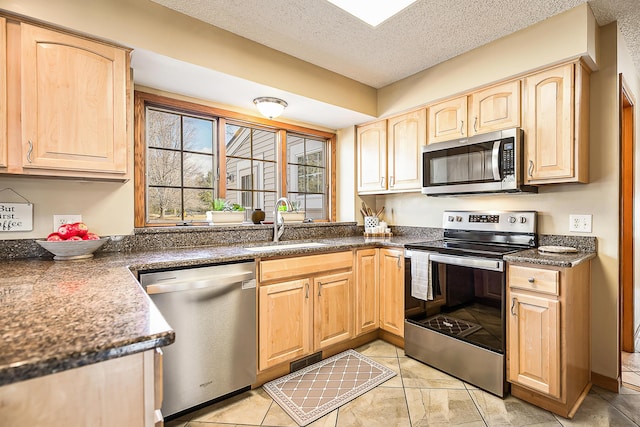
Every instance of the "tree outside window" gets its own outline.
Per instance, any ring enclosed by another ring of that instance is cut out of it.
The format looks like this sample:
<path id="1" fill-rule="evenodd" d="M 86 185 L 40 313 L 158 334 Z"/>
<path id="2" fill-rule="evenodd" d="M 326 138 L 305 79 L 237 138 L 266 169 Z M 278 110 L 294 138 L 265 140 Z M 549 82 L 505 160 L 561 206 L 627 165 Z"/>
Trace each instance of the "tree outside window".
<path id="1" fill-rule="evenodd" d="M 215 120 L 190 116 L 178 113 L 147 108 L 147 169 L 147 195 L 146 199 L 147 213 L 147 222 L 190 221 L 201 221 L 205 219 L 207 210 L 210 210 L 210 203 L 215 193 L 214 167 L 215 163 L 214 149 L 215 145 L 216 125 Z"/>
<path id="2" fill-rule="evenodd" d="M 325 140 L 314 139 L 306 136 L 287 134 L 287 183 L 288 197 L 300 210 L 305 211 L 305 217 L 324 220 L 328 217 L 327 206 L 327 196 L 328 192 L 327 177 L 326 150 L 327 144 Z"/>

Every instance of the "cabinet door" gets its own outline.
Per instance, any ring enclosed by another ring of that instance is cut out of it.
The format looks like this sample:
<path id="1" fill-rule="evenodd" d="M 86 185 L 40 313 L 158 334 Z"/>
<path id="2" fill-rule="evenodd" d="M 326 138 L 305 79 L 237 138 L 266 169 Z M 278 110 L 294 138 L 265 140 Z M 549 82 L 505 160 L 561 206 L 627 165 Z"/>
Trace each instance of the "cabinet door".
<path id="1" fill-rule="evenodd" d="M 574 176 L 574 110 L 573 106 L 574 80 L 574 64 L 564 66 L 545 71 L 525 78 L 524 82 L 526 99 L 525 126 L 525 153 L 526 182 L 535 183 L 553 182 L 559 180 L 563 181 Z"/>
<path id="2" fill-rule="evenodd" d="M 380 328 L 403 338 L 404 330 L 404 263 L 402 251 L 390 249 L 380 249 Z"/>
<path id="3" fill-rule="evenodd" d="M 7 167 L 7 155 L 8 146 L 7 119 L 8 116 L 7 107 L 7 36 L 6 19 L 0 16 L 0 168 Z"/>
<path id="4" fill-rule="evenodd" d="M 387 123 L 385 120 L 356 128 L 357 130 L 357 156 L 358 192 L 363 193 L 373 193 L 387 190 Z"/>
<path id="5" fill-rule="evenodd" d="M 315 277 L 314 282 L 314 352 L 323 349 L 333 344 L 348 340 L 353 336 L 353 307 L 352 272 Z"/>
<path id="6" fill-rule="evenodd" d="M 147 367 L 144 361 L 149 353 L 153 361 L 153 349 L 142 353 L 137 353 L 43 376 L 13 383 L 0 387 L 0 424 L 5 427 L 26 426 L 66 427 L 85 426 L 110 426 L 149 427 L 153 425 L 153 366 Z"/>
<path id="7" fill-rule="evenodd" d="M 467 97 L 463 96 L 436 104 L 429 107 L 428 126 L 428 144 L 459 138 L 467 136 Z"/>
<path id="8" fill-rule="evenodd" d="M 556 299 L 533 296 L 511 291 L 508 298 L 510 312 L 508 316 L 508 380 L 513 383 L 521 385 L 555 398 L 559 398 L 561 393 L 560 382 L 560 365 L 561 361 L 560 348 L 560 303 Z"/>
<path id="9" fill-rule="evenodd" d="M 515 81 L 502 84 L 471 94 L 469 117 L 469 136 L 473 135 L 520 126 L 520 80 Z"/>
<path id="10" fill-rule="evenodd" d="M 303 279 L 263 286 L 259 286 L 259 369 L 263 370 L 277 364 L 298 358 L 308 353 L 311 348 L 310 342 L 311 334 L 311 318 L 310 279 Z"/>
<path id="11" fill-rule="evenodd" d="M 421 172 L 421 154 L 422 146 L 426 144 L 426 108 L 388 119 L 388 141 L 387 145 L 388 165 L 388 190 L 420 190 L 422 185 Z"/>
<path id="12" fill-rule="evenodd" d="M 361 249 L 356 252 L 356 264 L 355 307 L 355 334 L 358 335 L 376 330 L 379 326 L 379 258 L 377 249 Z"/>
<path id="13" fill-rule="evenodd" d="M 42 169 L 122 174 L 127 173 L 127 160 L 128 142 L 126 126 L 127 118 L 127 92 L 128 52 L 124 49 L 23 23 L 21 27 L 22 113 L 22 166 L 25 170 Z"/>

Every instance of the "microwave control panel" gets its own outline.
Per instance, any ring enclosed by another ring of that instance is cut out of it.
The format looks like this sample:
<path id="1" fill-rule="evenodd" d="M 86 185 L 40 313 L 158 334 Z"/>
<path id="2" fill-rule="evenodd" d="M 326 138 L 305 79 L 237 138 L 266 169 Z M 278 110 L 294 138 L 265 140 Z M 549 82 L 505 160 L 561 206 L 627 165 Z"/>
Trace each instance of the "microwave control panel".
<path id="1" fill-rule="evenodd" d="M 502 164 L 503 176 L 511 175 L 515 175 L 515 157 L 514 142 L 510 141 L 503 144 L 502 157 Z"/>

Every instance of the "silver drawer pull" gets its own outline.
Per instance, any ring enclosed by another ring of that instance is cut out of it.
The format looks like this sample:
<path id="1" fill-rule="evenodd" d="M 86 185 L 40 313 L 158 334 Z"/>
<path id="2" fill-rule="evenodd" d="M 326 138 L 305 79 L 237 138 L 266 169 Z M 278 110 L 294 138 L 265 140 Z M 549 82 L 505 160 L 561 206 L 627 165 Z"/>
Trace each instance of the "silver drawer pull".
<path id="1" fill-rule="evenodd" d="M 533 284 L 535 282 L 535 278 L 531 277 L 529 279 L 528 277 L 528 282 Z"/>

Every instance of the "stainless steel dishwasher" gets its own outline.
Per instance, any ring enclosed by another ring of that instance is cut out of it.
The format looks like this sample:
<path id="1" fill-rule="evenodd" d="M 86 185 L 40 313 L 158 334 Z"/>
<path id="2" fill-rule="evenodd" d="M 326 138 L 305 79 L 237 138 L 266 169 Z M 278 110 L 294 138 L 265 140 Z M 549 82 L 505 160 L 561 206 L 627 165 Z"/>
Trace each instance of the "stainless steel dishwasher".
<path id="1" fill-rule="evenodd" d="M 162 409 L 163 416 L 170 416 L 251 385 L 256 379 L 256 295 L 255 261 L 167 271 L 140 273 L 140 282 L 167 321 L 176 332 L 175 343 L 164 348 L 163 373 L 164 395 Z"/>

